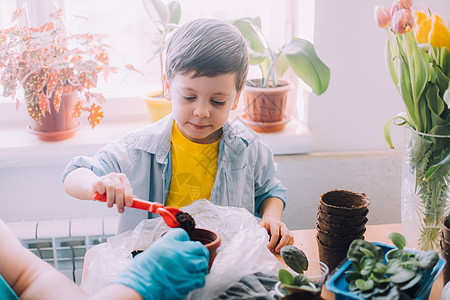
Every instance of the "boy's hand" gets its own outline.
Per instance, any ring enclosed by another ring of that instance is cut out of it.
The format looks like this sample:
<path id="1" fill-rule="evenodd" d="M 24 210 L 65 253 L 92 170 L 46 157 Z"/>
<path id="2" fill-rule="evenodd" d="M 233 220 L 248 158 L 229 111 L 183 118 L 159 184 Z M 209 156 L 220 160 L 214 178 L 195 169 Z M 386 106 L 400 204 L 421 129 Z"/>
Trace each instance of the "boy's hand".
<path id="1" fill-rule="evenodd" d="M 292 234 L 284 223 L 279 220 L 275 218 L 270 217 L 266 218 L 263 217 L 259 224 L 266 229 L 270 236 L 270 240 L 268 246 L 267 246 L 269 250 L 279 253 L 282 247 L 287 245 L 291 245 L 295 242 Z"/>
<path id="2" fill-rule="evenodd" d="M 131 206 L 133 201 L 133 190 L 129 181 L 126 175 L 121 173 L 110 173 L 100 177 L 97 181 L 95 181 L 92 187 L 92 196 L 97 192 L 101 194 L 106 194 L 107 200 L 107 206 L 111 208 L 115 203 L 119 213 L 124 213 L 124 206 Z"/>

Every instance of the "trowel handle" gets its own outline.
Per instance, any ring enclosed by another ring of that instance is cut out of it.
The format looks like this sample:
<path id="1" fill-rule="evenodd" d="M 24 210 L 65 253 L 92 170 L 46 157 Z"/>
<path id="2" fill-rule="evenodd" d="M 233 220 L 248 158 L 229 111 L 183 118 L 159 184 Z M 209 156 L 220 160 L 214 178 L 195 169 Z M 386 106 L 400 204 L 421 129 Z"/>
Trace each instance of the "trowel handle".
<path id="1" fill-rule="evenodd" d="M 161 203 L 145 201 L 137 198 L 133 198 L 133 202 L 131 206 L 132 207 L 138 209 L 149 211 L 153 213 L 155 213 L 158 208 L 162 208 L 164 207 Z M 106 202 L 106 194 L 99 194 L 97 191 L 94 196 L 94 200 L 103 201 L 101 202 Z"/>

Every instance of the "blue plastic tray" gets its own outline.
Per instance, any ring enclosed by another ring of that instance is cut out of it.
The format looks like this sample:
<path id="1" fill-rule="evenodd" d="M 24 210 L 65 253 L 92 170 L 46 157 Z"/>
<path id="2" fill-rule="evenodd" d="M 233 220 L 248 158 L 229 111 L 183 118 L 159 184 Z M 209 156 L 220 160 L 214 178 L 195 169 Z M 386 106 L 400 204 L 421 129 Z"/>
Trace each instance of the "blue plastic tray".
<path id="1" fill-rule="evenodd" d="M 351 261 L 346 260 L 338 269 L 331 274 L 325 283 L 327 290 L 334 293 L 336 300 L 353 299 L 357 299 L 362 300 L 366 298 L 364 298 L 356 294 L 357 293 L 350 292 L 348 283 L 345 279 L 346 275 L 345 272 L 347 271 L 354 270 L 352 266 Z M 444 259 L 440 258 L 438 262 L 432 270 L 426 274 L 424 278 L 421 282 L 421 286 L 417 293 L 417 297 L 414 299 L 428 299 L 432 286 L 434 282 L 440 274 L 446 263 Z M 388 251 L 396 247 L 380 243 L 374 242 L 372 243 L 382 248 L 384 254 Z"/>

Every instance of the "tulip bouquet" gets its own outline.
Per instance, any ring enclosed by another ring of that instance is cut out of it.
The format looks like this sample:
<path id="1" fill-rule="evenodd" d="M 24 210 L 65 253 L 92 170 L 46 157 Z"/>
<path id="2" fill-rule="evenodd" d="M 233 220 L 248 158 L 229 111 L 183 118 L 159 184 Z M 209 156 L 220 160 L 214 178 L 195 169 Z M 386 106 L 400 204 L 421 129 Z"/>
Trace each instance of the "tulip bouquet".
<path id="1" fill-rule="evenodd" d="M 405 179 L 402 186 L 402 224 L 406 218 L 419 220 L 417 224 L 420 229 L 417 245 L 424 250 L 438 249 L 438 245 L 441 222 L 448 210 L 449 195 L 450 169 L 450 90 L 449 86 L 450 68 L 450 32 L 448 27 L 441 17 L 436 13 L 429 15 L 424 10 L 413 10 L 412 5 L 412 0 L 395 0 L 391 7 L 376 6 L 374 12 L 376 21 L 379 26 L 386 29 L 388 36 L 385 52 L 387 67 L 394 83 L 402 98 L 405 105 L 405 112 L 401 113 L 388 121 L 384 127 L 384 136 L 389 146 L 393 148 L 390 133 L 391 124 L 400 125 L 407 125 L 409 131 L 415 133 L 414 138 L 405 138 L 405 160 L 408 166 L 407 171 L 414 175 L 414 183 L 410 189 L 405 188 Z M 405 206 L 404 197 L 408 197 L 412 200 Z M 404 213 L 410 216 L 405 218 Z"/>

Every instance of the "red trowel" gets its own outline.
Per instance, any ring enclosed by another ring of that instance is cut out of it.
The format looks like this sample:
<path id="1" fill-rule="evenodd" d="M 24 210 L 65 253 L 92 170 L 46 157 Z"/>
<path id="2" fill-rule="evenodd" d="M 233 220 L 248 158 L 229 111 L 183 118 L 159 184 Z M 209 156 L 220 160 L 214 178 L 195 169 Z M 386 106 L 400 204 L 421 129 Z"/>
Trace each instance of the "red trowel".
<path id="1" fill-rule="evenodd" d="M 156 213 L 160 214 L 163 219 L 168 226 L 172 228 L 180 227 L 180 225 L 176 218 L 177 213 L 182 212 L 178 208 L 170 207 L 165 207 L 163 204 L 155 202 L 151 202 L 143 200 L 137 198 L 133 198 L 133 202 L 131 206 L 134 208 L 148 211 L 152 213 Z M 106 194 L 95 193 L 94 199 L 99 201 L 106 202 Z"/>

